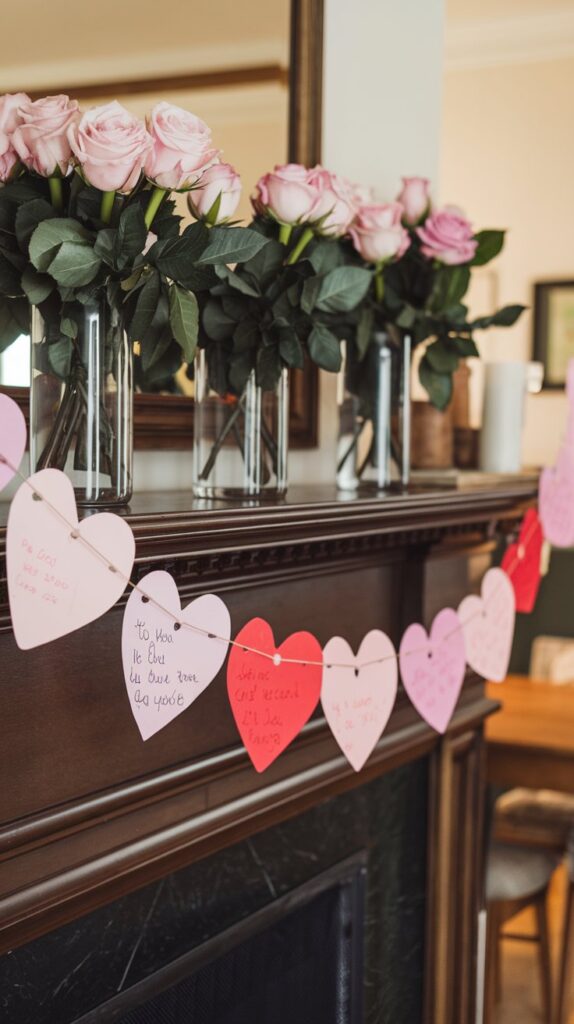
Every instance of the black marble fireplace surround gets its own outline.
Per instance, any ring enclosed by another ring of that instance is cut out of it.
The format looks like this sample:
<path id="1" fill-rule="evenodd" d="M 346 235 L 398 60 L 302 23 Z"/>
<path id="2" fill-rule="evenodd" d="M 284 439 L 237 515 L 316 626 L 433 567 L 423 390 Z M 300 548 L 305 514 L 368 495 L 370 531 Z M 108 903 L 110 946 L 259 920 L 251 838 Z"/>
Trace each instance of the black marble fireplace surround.
<path id="1" fill-rule="evenodd" d="M 357 1024 L 410 1024 L 421 1019 L 425 917 L 427 790 L 427 761 L 421 760 L 338 797 L 131 894 L 2 957 L 0 961 L 1 1024 L 104 1024 Z"/>

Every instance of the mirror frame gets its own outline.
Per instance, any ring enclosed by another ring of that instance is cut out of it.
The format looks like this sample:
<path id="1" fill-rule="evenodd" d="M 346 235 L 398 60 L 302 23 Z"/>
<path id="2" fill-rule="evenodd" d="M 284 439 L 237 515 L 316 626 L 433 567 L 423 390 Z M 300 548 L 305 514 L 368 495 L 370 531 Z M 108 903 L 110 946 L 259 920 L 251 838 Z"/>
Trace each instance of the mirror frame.
<path id="1" fill-rule="evenodd" d="M 59 90 L 80 100 L 92 98 L 96 92 L 99 97 L 153 92 L 158 93 L 187 88 L 212 88 L 277 81 L 289 84 L 288 160 L 312 166 L 321 160 L 324 0 L 291 0 L 290 53 L 288 73 L 278 64 L 127 81 L 116 80 L 90 85 L 62 85 Z M 135 394 L 134 399 L 134 446 L 136 450 L 188 450 L 192 448 L 193 426 L 193 399 L 185 396 L 146 394 Z M 309 361 L 303 371 L 292 371 L 290 391 L 290 443 L 293 448 L 315 448 L 318 444 L 319 393 L 319 374 L 316 366 Z M 2 391 L 18 401 L 29 423 L 29 391 L 25 388 L 1 387 Z M 46 94 L 46 90 L 35 90 L 29 93 L 33 99 Z"/>

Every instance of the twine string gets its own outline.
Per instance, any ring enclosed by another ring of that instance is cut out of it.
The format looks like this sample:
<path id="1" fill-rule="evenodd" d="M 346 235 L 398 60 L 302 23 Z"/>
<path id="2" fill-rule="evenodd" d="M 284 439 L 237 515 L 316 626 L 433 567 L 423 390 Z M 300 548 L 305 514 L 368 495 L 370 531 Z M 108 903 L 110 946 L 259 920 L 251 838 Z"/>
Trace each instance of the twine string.
<path id="1" fill-rule="evenodd" d="M 73 524 L 58 507 L 36 488 L 4 454 L 0 453 L 0 463 L 7 465 L 17 478 L 31 490 L 33 500 L 42 501 L 46 506 L 69 530 L 70 539 L 81 542 L 110 572 L 115 574 L 123 581 L 124 585 L 140 595 L 143 603 L 150 603 L 168 617 L 177 631 L 181 628 L 190 630 L 209 639 L 224 643 L 273 662 L 276 666 L 283 664 L 328 668 L 350 669 L 354 671 L 392 661 L 399 661 L 399 652 L 358 663 L 325 662 L 311 659 L 301 659 L 284 657 L 277 652 L 271 653 L 257 648 L 198 626 L 188 621 L 181 621 L 177 615 L 148 593 L 137 583 L 132 582 L 112 561 L 89 540 L 82 535 L 77 523 Z M 517 554 L 506 572 L 510 579 L 525 556 L 527 546 L 537 528 L 537 523 L 531 525 L 524 538 L 518 546 Z M 479 610 L 457 625 L 454 629 L 440 639 L 441 641 L 449 638 L 462 630 L 472 620 L 485 614 Z M 424 653 L 432 654 L 433 641 L 429 638 L 427 645 L 403 652 L 403 657 Z M 494 599 L 500 587 L 500 583 L 489 597 Z"/>

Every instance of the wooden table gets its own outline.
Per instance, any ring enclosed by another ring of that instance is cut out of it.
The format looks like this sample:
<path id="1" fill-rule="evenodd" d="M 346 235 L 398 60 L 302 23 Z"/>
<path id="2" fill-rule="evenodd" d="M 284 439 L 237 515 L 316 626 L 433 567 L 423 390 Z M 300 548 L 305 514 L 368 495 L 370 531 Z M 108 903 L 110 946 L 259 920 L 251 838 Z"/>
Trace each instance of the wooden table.
<path id="1" fill-rule="evenodd" d="M 519 785 L 536 788 L 549 788 L 574 794 L 574 684 L 560 685 L 521 676 L 509 676 L 503 684 L 488 683 L 487 696 L 502 703 L 502 709 L 486 722 L 486 735 L 488 743 L 488 778 L 491 783 L 502 786 Z"/>

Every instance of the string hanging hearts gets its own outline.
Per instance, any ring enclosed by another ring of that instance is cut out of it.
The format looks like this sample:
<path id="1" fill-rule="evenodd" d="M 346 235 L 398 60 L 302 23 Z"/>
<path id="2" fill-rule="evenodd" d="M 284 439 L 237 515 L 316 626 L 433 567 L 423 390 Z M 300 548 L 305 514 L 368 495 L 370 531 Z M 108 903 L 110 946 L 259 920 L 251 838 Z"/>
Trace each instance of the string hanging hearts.
<path id="1" fill-rule="evenodd" d="M 18 405 L 8 395 L 0 394 L 0 492 L 13 479 L 16 474 L 25 452 L 27 435 L 25 418 Z"/>
<path id="2" fill-rule="evenodd" d="M 395 703 L 398 684 L 398 668 L 396 652 L 389 638 L 381 630 L 372 630 L 363 638 L 356 657 L 346 640 L 340 637 L 330 638 L 323 651 L 324 662 L 321 701 L 325 717 L 340 748 L 356 772 L 361 770 L 384 731 Z"/>
<path id="3" fill-rule="evenodd" d="M 146 740 L 160 730 L 191 705 L 210 684 L 224 663 L 228 650 L 231 627 L 229 611 L 223 601 L 213 594 L 202 595 L 182 609 L 176 584 L 172 576 L 163 570 L 146 574 L 131 594 L 125 610 L 122 631 L 122 656 L 125 680 L 131 709 L 142 738 Z"/>
<path id="4" fill-rule="evenodd" d="M 234 639 L 228 660 L 227 679 L 229 701 L 242 740 L 256 770 L 261 773 L 278 757 L 299 733 L 317 706 L 320 697 L 323 662 L 323 653 L 319 643 L 309 632 L 297 632 L 288 637 L 278 649 L 275 645 L 272 629 L 264 619 L 256 618 L 249 621 Z"/>
<path id="5" fill-rule="evenodd" d="M 46 469 L 35 474 L 20 486 L 11 504 L 8 520 L 6 554 L 9 601 L 16 642 L 21 649 L 28 649 L 55 640 L 84 626 L 98 618 L 111 608 L 121 596 L 130 577 L 135 555 L 135 542 L 131 527 L 122 519 L 113 513 L 100 513 L 78 522 L 74 492 L 70 480 L 58 469 Z"/>

